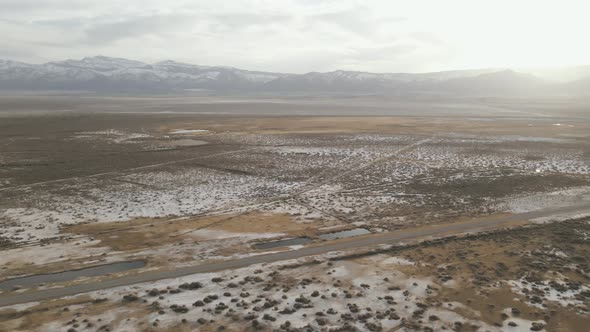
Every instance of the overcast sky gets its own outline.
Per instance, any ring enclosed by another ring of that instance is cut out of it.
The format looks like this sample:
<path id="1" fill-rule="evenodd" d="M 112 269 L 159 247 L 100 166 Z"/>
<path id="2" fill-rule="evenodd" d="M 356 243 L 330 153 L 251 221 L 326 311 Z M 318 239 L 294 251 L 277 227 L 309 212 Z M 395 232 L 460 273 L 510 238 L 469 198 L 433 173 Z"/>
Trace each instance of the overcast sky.
<path id="1" fill-rule="evenodd" d="M 366 0 L 362 1 L 342 0 L 112 0 L 90 1 L 68 0 L 0 0 L 0 58 L 37 63 L 96 55 L 122 57 L 150 62 L 168 59 L 206 65 L 227 65 L 247 69 L 289 72 L 328 71 L 338 69 L 380 72 L 415 72 L 488 67 L 525 67 L 588 64 L 590 60 L 590 4 L 584 0 L 486 0 L 434 0 L 428 1 Z"/>

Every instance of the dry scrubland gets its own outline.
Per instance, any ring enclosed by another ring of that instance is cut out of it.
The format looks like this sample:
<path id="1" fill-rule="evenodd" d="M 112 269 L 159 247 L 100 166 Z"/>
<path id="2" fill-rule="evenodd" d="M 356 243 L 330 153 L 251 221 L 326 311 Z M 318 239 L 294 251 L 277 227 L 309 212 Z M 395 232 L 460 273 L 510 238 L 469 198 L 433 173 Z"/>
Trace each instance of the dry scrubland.
<path id="1" fill-rule="evenodd" d="M 41 273 L 65 271 L 114 262 L 145 260 L 145 268 L 58 283 L 0 288 L 0 297 L 18 292 L 104 280 L 118 275 L 158 271 L 331 243 L 326 234 L 360 228 L 375 234 L 499 217 L 551 208 L 578 205 L 587 207 L 578 211 L 514 222 L 510 228 L 469 235 L 452 233 L 450 238 L 418 238 L 403 244 L 337 251 L 316 256 L 99 291 L 79 296 L 0 308 L 0 331 L 106 331 L 327 330 L 394 331 L 437 330 L 480 331 L 583 331 L 589 316 L 590 198 L 590 117 L 584 100 L 506 100 L 402 101 L 372 98 L 292 99 L 148 98 L 40 97 L 0 97 L 0 280 Z M 308 241 L 264 250 L 256 249 L 255 244 L 299 237 Z"/>

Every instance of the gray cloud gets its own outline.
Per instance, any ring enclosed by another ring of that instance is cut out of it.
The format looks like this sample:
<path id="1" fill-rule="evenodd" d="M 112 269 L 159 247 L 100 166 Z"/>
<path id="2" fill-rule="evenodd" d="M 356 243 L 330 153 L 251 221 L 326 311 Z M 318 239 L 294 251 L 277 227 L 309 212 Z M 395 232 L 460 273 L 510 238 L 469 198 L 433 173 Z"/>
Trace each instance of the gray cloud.
<path id="1" fill-rule="evenodd" d="M 70 11 L 74 9 L 89 8 L 88 4 L 83 1 L 75 0 L 47 0 L 43 1 L 31 0 L 2 0 L 0 3 L 3 13 L 17 11 L 22 13 L 25 12 L 31 12 L 65 10 Z"/>
<path id="2" fill-rule="evenodd" d="M 210 25 L 213 31 L 220 32 L 233 31 L 239 29 L 276 24 L 287 24 L 293 17 L 287 15 L 271 14 L 266 14 L 266 15 L 254 13 L 226 13 L 222 14 L 212 15 Z"/>
<path id="3" fill-rule="evenodd" d="M 95 43 L 99 44 L 110 43 L 118 40 L 130 38 L 136 38 L 150 34 L 161 35 L 180 29 L 187 26 L 192 22 L 192 18 L 188 16 L 180 14 L 173 14 L 169 15 L 160 15 L 144 16 L 101 21 L 88 24 L 84 30 L 87 37 L 86 43 Z"/>
<path id="4" fill-rule="evenodd" d="M 85 22 L 85 18 L 75 17 L 60 19 L 46 19 L 38 20 L 31 22 L 31 24 L 40 26 L 40 27 L 44 26 L 50 28 L 57 28 L 66 30 L 73 29 L 78 29 L 82 27 L 86 24 Z"/>
<path id="5" fill-rule="evenodd" d="M 403 22 L 406 19 L 402 17 L 391 17 L 381 18 L 377 17 L 369 10 L 363 6 L 338 11 L 312 15 L 307 18 L 311 24 L 332 24 L 343 30 L 352 32 L 368 38 L 379 33 L 382 26 L 391 23 Z"/>
<path id="6" fill-rule="evenodd" d="M 388 45 L 366 48 L 361 48 L 355 49 L 352 58 L 358 61 L 366 61 L 381 60 L 386 59 L 390 61 L 397 58 L 408 56 L 418 48 L 416 45 L 408 44 L 396 44 L 392 45 Z"/>
<path id="7" fill-rule="evenodd" d="M 252 69 L 290 72 L 323 71 L 339 69 L 382 71 L 417 71 L 479 66 L 507 66 L 510 59 L 521 62 L 563 59 L 573 62 L 590 58 L 590 48 L 581 43 L 590 25 L 583 15 L 586 1 L 573 0 L 566 14 L 562 6 L 555 4 L 538 5 L 525 26 L 520 20 L 538 1 L 523 0 L 516 3 L 506 0 L 476 5 L 471 0 L 454 0 L 454 6 L 442 2 L 422 0 L 409 2 L 401 0 L 236 0 L 214 3 L 209 0 L 100 0 L 0 0 L 0 56 L 23 61 L 41 62 L 100 54 L 149 61 L 172 59 L 193 63 L 227 65 Z M 569 15 L 574 17 L 548 27 L 545 22 Z M 497 24 L 498 14 L 503 16 L 502 26 Z M 522 39 L 530 37 L 526 47 L 522 47 Z M 499 50 L 510 50 L 498 55 Z M 542 40 L 534 36 L 546 36 Z"/>

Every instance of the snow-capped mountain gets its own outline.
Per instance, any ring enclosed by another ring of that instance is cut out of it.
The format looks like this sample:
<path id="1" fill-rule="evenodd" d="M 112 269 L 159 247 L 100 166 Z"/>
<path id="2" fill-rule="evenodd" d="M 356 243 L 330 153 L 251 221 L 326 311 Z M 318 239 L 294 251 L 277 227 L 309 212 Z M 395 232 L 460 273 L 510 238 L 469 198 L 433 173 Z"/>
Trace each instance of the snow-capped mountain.
<path id="1" fill-rule="evenodd" d="M 480 95 L 493 94 L 532 93 L 544 90 L 550 85 L 555 89 L 554 83 L 550 83 L 531 75 L 500 69 L 464 70 L 417 74 L 403 73 L 373 73 L 341 70 L 323 73 L 317 72 L 302 74 L 292 74 L 252 71 L 222 66 L 203 66 L 177 62 L 168 60 L 150 64 L 133 60 L 100 56 L 74 60 L 59 61 L 42 64 L 30 64 L 14 61 L 0 60 L 0 90 L 67 90 L 99 92 L 133 92 L 137 93 L 174 92 L 201 90 L 217 93 L 238 92 L 283 93 L 299 92 L 370 93 L 442 93 Z M 557 91 L 569 91 L 566 87 L 576 83 L 560 84 Z"/>
<path id="2" fill-rule="evenodd" d="M 107 91 L 118 91 L 122 88 L 126 90 L 140 90 L 148 88 L 158 90 L 189 89 L 209 89 L 216 90 L 245 88 L 266 83 L 282 76 L 282 74 L 248 71 L 230 67 L 202 66 L 188 64 L 171 61 L 164 61 L 152 64 L 126 59 L 98 56 L 84 58 L 80 60 L 68 60 L 35 65 L 12 61 L 0 60 L 0 87 L 17 89 L 28 88 L 69 89 Z"/>

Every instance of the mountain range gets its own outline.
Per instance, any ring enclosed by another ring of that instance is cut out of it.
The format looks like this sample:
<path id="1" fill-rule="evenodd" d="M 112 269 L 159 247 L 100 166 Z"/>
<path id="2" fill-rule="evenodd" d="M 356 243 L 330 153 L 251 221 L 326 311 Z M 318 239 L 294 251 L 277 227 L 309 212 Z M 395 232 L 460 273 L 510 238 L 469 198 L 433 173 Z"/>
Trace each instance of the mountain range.
<path id="1" fill-rule="evenodd" d="M 576 95 L 588 94 L 590 86 L 590 66 L 574 67 L 559 71 L 560 76 L 548 70 L 525 71 L 506 69 L 485 69 L 448 71 L 428 73 L 375 73 L 339 70 L 330 72 L 312 72 L 304 74 L 293 74 L 245 70 L 227 66 L 203 66 L 177 62 L 168 60 L 150 64 L 139 61 L 101 56 L 80 59 L 34 64 L 0 59 L 0 90 L 44 90 L 81 91 L 98 93 L 247 93 L 283 94 L 292 93 L 347 93 L 408 95 L 412 94 L 468 96 L 509 96 L 557 94 Z"/>

